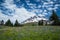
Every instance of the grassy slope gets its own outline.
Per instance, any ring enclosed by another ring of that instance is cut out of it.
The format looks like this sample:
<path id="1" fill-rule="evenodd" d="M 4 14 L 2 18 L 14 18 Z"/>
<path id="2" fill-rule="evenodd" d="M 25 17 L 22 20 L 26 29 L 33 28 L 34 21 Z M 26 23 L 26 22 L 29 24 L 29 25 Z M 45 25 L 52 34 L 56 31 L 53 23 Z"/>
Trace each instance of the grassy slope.
<path id="1" fill-rule="evenodd" d="M 0 31 L 0 40 L 60 40 L 60 27 L 58 26 L 26 26 L 22 27 L 11 27 L 1 28 Z"/>

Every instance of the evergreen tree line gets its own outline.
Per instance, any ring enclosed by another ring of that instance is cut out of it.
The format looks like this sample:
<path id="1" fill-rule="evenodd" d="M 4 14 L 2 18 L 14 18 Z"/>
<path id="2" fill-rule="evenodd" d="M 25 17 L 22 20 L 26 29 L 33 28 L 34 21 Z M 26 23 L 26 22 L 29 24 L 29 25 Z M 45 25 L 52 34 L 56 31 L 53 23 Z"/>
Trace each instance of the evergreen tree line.
<path id="1" fill-rule="evenodd" d="M 53 21 L 50 25 L 57 25 L 55 26 L 60 25 L 60 19 L 57 15 L 55 11 L 53 9 L 52 14 L 49 19 L 50 22 Z M 9 20 L 11 19 L 7 20 L 7 22 L 5 24 L 3 19 L 0 23 L 0 25 L 9 26 L 22 26 L 22 24 L 20 24 L 16 19 L 15 24 L 14 24 Z M 40 20 L 38 23 L 38 25 L 43 25 L 44 21 L 43 23 L 43 20 Z M 45 23 L 46 25 L 48 24 L 46 23 Z"/>
<path id="2" fill-rule="evenodd" d="M 58 17 L 58 16 L 54 10 L 53 9 L 52 14 L 49 19 L 50 22 L 53 22 L 49 25 L 53 25 L 58 26 L 60 25 L 60 17 Z M 40 20 L 38 23 L 38 25 L 43 25 L 43 20 Z"/>
<path id="3" fill-rule="evenodd" d="M 54 22 L 50 25 L 57 25 L 55 26 L 60 25 L 60 18 L 54 10 L 53 9 L 52 14 L 49 19 L 51 21 L 52 21 Z"/>
<path id="4" fill-rule="evenodd" d="M 9 20 L 11 19 L 7 20 L 7 22 L 5 24 L 3 19 L 0 23 L 0 25 L 5 26 L 22 26 L 22 24 L 21 24 L 16 20 L 14 24 Z"/>

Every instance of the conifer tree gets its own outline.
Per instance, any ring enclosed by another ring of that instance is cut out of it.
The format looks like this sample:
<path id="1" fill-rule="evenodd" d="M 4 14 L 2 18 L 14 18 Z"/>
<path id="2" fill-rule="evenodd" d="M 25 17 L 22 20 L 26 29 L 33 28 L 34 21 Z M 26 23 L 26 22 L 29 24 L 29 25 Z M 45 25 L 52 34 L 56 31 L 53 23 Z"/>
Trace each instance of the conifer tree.
<path id="1" fill-rule="evenodd" d="M 19 24 L 17 20 L 16 19 L 14 26 L 20 26 L 20 22 Z"/>
<path id="2" fill-rule="evenodd" d="M 38 25 L 43 25 L 43 20 L 40 20 L 38 23 Z"/>
<path id="3" fill-rule="evenodd" d="M 1 23 L 1 25 L 4 25 L 4 20 L 2 20 Z"/>
<path id="4" fill-rule="evenodd" d="M 58 25 L 59 21 L 59 19 L 55 11 L 53 9 L 52 14 L 49 19 L 51 20 L 49 21 L 53 21 L 52 25 Z"/>
<path id="5" fill-rule="evenodd" d="M 5 26 L 13 26 L 13 25 L 10 20 L 11 19 L 7 20 L 7 23 L 6 21 Z"/>

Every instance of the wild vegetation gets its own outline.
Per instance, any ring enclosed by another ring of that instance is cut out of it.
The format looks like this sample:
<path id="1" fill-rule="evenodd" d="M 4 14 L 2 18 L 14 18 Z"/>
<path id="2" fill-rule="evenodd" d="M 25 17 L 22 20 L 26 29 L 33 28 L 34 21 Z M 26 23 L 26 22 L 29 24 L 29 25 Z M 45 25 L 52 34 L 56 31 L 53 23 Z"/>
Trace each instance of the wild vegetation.
<path id="1" fill-rule="evenodd" d="M 60 40 L 60 27 L 58 26 L 30 26 L 18 27 L 13 27 L 1 26 L 2 28 L 0 30 L 0 40 Z"/>

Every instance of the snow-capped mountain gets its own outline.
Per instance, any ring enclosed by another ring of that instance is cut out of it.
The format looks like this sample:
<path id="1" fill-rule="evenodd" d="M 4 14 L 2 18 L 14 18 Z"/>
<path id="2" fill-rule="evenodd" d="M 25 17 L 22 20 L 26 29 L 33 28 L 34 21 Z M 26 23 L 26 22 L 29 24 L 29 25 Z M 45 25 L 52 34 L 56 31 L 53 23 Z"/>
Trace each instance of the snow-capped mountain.
<path id="1" fill-rule="evenodd" d="M 43 20 L 47 21 L 48 19 L 44 17 L 44 16 L 40 14 L 41 16 L 34 15 L 34 16 L 27 19 L 22 22 L 22 23 L 26 23 L 37 22 L 41 20 Z"/>

